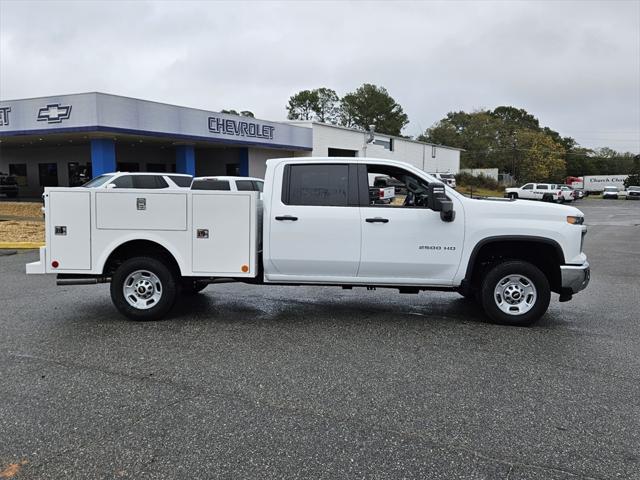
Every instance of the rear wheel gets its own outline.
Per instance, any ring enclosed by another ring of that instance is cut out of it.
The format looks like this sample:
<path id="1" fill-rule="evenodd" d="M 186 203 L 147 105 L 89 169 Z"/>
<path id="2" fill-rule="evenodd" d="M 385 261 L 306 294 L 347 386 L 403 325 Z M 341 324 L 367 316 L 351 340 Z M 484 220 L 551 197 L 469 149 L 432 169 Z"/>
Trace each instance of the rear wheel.
<path id="1" fill-rule="evenodd" d="M 487 272 L 483 280 L 480 294 L 481 302 L 486 314 L 496 323 L 521 326 L 528 326 L 537 321 L 547 310 L 550 300 L 550 288 L 548 280 L 544 274 L 534 265 L 524 261 L 514 260 L 500 263 Z"/>
<path id="2" fill-rule="evenodd" d="M 177 288 L 175 276 L 171 270 L 163 261 L 148 257 L 135 257 L 125 261 L 119 266 L 113 275 L 110 288 L 112 301 L 118 310 L 129 319 L 137 321 L 149 321 L 161 319 L 172 307 L 176 299 Z"/>

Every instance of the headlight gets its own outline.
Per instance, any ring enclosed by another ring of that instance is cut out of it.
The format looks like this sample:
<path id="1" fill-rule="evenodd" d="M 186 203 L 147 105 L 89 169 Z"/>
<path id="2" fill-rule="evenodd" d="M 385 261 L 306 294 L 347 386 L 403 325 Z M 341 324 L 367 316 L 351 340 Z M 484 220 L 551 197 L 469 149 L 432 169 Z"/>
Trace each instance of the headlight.
<path id="1" fill-rule="evenodd" d="M 578 225 L 582 225 L 584 222 L 584 217 L 582 216 L 567 216 L 566 218 L 568 223 L 571 224 Z"/>

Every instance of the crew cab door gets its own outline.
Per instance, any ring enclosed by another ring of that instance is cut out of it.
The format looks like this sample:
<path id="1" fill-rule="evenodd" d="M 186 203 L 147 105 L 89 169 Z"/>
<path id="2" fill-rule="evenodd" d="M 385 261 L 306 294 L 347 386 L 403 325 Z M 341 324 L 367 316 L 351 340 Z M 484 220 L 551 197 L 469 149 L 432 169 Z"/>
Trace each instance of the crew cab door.
<path id="1" fill-rule="evenodd" d="M 270 201 L 266 205 L 265 218 L 269 225 L 268 242 L 265 246 L 265 276 L 268 281 L 328 281 L 332 278 L 352 278 L 356 276 L 360 258 L 360 239 L 361 231 L 360 212 L 357 195 L 356 166 L 345 163 L 306 163 L 279 164 L 275 169 Z"/>
<path id="2" fill-rule="evenodd" d="M 527 199 L 536 199 L 534 187 L 535 189 L 535 184 L 529 183 L 530 184 L 525 184 L 520 190 L 520 198 Z"/>
<path id="3" fill-rule="evenodd" d="M 395 197 L 389 202 L 370 196 L 360 210 L 360 219 L 362 227 L 362 238 L 361 259 L 357 277 L 371 279 L 372 283 L 428 285 L 451 285 L 460 263 L 464 236 L 464 212 L 461 204 L 455 197 L 450 196 L 457 214 L 453 222 L 445 222 L 441 219 L 440 214 L 427 208 L 427 181 L 402 168 L 373 164 L 360 166 L 359 179 L 361 183 L 370 183 L 368 179 L 384 173 L 402 182 L 406 187 L 396 187 Z M 370 185 L 363 185 L 359 188 L 369 190 Z"/>

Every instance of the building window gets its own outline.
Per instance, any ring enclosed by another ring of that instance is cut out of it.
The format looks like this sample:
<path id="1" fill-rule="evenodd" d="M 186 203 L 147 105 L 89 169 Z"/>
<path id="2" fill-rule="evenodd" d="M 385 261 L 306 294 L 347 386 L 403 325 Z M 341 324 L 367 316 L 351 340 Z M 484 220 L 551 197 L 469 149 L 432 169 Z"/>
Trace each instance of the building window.
<path id="1" fill-rule="evenodd" d="M 117 171 L 122 172 L 138 172 L 140 171 L 140 167 L 138 163 L 124 162 L 117 162 Z"/>
<path id="2" fill-rule="evenodd" d="M 77 162 L 68 162 L 68 172 L 69 186 L 73 187 L 82 185 L 91 180 L 92 176 L 92 168 L 90 163 L 81 164 Z"/>
<path id="3" fill-rule="evenodd" d="M 238 164 L 226 164 L 226 175 L 229 176 L 240 176 L 240 165 Z"/>
<path id="4" fill-rule="evenodd" d="M 357 155 L 357 151 L 355 150 L 351 150 L 335 148 L 328 148 L 328 156 L 331 157 L 356 157 Z"/>
<path id="5" fill-rule="evenodd" d="M 28 186 L 27 177 L 27 164 L 9 164 L 9 175 L 14 176 L 19 186 Z"/>
<path id="6" fill-rule="evenodd" d="M 146 167 L 146 171 L 149 172 L 166 172 L 166 166 L 165 164 L 155 163 L 147 163 Z"/>
<path id="7" fill-rule="evenodd" d="M 39 178 L 40 186 L 47 187 L 54 186 L 58 186 L 58 180 L 57 163 L 44 163 L 38 165 L 39 169 Z"/>

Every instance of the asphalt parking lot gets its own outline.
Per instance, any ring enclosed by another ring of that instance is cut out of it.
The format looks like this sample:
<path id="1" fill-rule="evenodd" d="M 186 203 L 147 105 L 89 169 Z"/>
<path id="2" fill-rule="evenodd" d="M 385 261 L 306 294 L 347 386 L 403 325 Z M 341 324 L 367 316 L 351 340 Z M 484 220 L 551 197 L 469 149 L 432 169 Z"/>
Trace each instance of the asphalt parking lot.
<path id="1" fill-rule="evenodd" d="M 52 277 L 24 275 L 24 264 L 37 258 L 35 251 L 0 257 L 0 478 L 66 479 L 73 478 L 438 478 L 509 479 L 640 478 L 640 202 L 582 200 L 577 206 L 586 213 L 589 230 L 585 249 L 592 267 L 591 286 L 571 302 L 559 304 L 556 295 L 544 320 L 530 329 L 484 324 L 476 307 L 455 294 L 435 293 L 405 295 L 383 290 L 212 285 L 194 299 L 180 302 L 168 321 L 132 324 L 118 315 L 110 301 L 107 286 L 56 287 Z"/>

